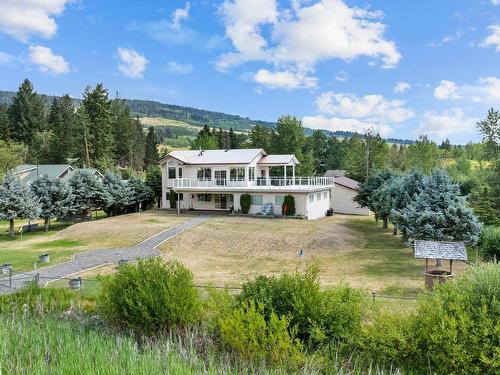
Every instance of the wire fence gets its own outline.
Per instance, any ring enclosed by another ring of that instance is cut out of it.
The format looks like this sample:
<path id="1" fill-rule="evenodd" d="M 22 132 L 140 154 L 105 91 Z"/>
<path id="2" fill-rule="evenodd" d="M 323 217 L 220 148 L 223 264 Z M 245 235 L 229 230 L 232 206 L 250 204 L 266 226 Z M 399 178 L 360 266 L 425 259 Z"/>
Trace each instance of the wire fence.
<path id="1" fill-rule="evenodd" d="M 57 276 L 43 276 L 39 273 L 14 271 L 11 268 L 8 273 L 0 274 L 0 289 L 3 287 L 8 292 L 14 292 L 31 283 L 35 283 L 41 286 L 45 286 L 55 282 L 66 281 L 66 287 L 70 289 L 77 290 L 81 292 L 88 288 L 95 289 L 101 282 L 99 277 L 90 278 L 77 276 L 69 276 L 65 275 Z M 375 290 L 366 295 L 373 301 L 380 299 L 405 300 L 417 300 L 418 295 L 397 295 L 379 294 Z M 195 284 L 194 287 L 200 290 L 206 291 L 210 289 L 225 290 L 233 293 L 237 293 L 243 290 L 243 286 L 215 285 L 211 285 Z M 57 287 L 63 287 L 61 284 Z"/>

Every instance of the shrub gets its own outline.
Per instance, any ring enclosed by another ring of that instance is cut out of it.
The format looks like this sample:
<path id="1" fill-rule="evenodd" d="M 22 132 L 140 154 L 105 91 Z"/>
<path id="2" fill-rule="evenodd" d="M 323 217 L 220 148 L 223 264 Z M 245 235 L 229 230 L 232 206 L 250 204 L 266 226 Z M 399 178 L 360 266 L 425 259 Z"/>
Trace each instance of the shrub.
<path id="1" fill-rule="evenodd" d="M 360 326 L 362 311 L 362 293 L 346 286 L 333 288 L 325 292 L 321 292 L 318 278 L 319 270 L 315 265 L 307 268 L 304 273 L 284 274 L 279 277 L 258 276 L 255 280 L 244 284 L 242 292 L 238 297 L 240 303 L 254 302 L 263 304 L 263 312 L 268 321 L 273 312 L 280 316 L 287 316 L 290 320 L 291 325 L 297 328 L 297 336 L 304 341 L 308 341 L 312 344 L 321 342 L 325 340 L 333 340 L 342 339 L 355 332 Z"/>
<path id="2" fill-rule="evenodd" d="M 176 261 L 170 261 L 165 263 L 158 257 L 145 260 L 139 260 L 137 264 L 125 264 L 120 266 L 115 274 L 103 278 L 101 289 L 98 299 L 98 307 L 104 318 L 115 326 L 130 329 L 140 334 L 153 335 L 178 326 L 186 326 L 194 322 L 199 318 L 200 308 L 198 293 L 194 286 L 191 272 L 180 263 Z"/>
<path id="3" fill-rule="evenodd" d="M 283 204 L 282 207 L 284 214 L 288 216 L 292 216 L 295 215 L 295 200 L 293 196 L 291 195 L 286 195 L 284 198 Z M 285 208 L 286 206 L 286 210 L 285 212 Z"/>
<path id="4" fill-rule="evenodd" d="M 437 286 L 433 293 L 427 293 L 419 303 L 415 325 L 415 338 L 422 368 L 429 362 L 432 371 L 441 374 L 498 374 L 500 370 L 500 364 L 498 358 L 500 319 L 500 264 L 490 264 L 486 266 L 470 269 L 459 276 L 452 282 Z"/>
<path id="5" fill-rule="evenodd" d="M 253 302 L 244 303 L 229 314 L 219 319 L 219 331 L 223 344 L 233 350 L 242 358 L 259 363 L 263 362 L 273 365 L 282 365 L 293 366 L 298 364 L 303 360 L 302 345 L 299 340 L 295 338 L 295 330 L 290 328 L 290 323 L 285 316 L 278 317 L 273 311 L 267 320 L 264 312 L 264 308 L 262 304 L 257 304 Z"/>
<path id="6" fill-rule="evenodd" d="M 485 260 L 489 261 L 495 259 L 500 262 L 500 227 L 489 226 L 484 228 L 479 240 L 478 245 L 481 257 Z"/>
<path id="7" fill-rule="evenodd" d="M 250 208 L 251 202 L 251 198 L 249 194 L 242 194 L 240 197 L 240 204 L 241 210 L 243 214 L 248 214 Z"/>
<path id="8" fill-rule="evenodd" d="M 173 209 L 177 208 L 177 199 L 175 191 L 171 190 L 170 189 L 169 196 L 169 200 L 170 208 Z"/>

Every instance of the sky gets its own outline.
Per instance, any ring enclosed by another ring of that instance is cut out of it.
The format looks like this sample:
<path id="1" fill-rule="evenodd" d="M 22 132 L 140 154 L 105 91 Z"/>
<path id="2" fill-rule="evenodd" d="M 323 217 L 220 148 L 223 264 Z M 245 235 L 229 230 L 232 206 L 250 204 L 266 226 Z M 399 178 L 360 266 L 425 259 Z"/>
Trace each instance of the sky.
<path id="1" fill-rule="evenodd" d="M 387 137 L 414 139 L 423 133 L 438 142 L 447 138 L 455 144 L 480 140 L 475 123 L 484 117 L 490 107 L 500 109 L 500 0 L 422 0 L 418 1 L 360 0 L 190 0 L 136 1 L 114 0 L 0 0 L 0 90 L 16 90 L 23 79 L 29 78 L 39 93 L 80 97 L 86 86 L 102 82 L 112 97 L 153 100 L 240 115 L 254 119 L 274 121 L 283 114 L 292 114 L 302 119 L 304 126 L 332 130 L 348 130 L 361 132 L 372 129 Z"/>

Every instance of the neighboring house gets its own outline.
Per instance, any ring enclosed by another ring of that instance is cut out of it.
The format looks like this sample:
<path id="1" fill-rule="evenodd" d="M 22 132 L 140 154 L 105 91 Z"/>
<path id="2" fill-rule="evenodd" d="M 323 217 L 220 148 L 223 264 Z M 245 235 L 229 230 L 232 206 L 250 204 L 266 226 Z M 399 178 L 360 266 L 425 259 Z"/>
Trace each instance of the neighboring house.
<path id="1" fill-rule="evenodd" d="M 335 177 L 335 193 L 332 200 L 332 206 L 335 213 L 351 214 L 356 215 L 369 215 L 369 210 L 365 208 L 361 208 L 353 199 L 357 194 L 358 190 L 359 182 L 344 176 Z"/>
<path id="2" fill-rule="evenodd" d="M 327 170 L 324 175 L 326 177 L 336 177 L 345 176 L 346 171 L 344 170 Z"/>
<path id="3" fill-rule="evenodd" d="M 314 219 L 325 216 L 326 212 L 331 206 L 331 199 L 334 187 L 334 179 L 325 177 L 295 177 L 295 167 L 300 163 L 294 155 L 269 155 L 262 149 L 234 149 L 230 150 L 206 150 L 172 151 L 159 161 L 162 171 L 162 208 L 169 208 L 169 191 L 174 191 L 179 194 L 181 209 L 216 210 L 240 210 L 240 196 L 246 193 L 251 196 L 250 214 L 260 213 L 266 204 L 271 204 L 273 213 L 278 215 L 282 214 L 282 204 L 285 195 L 292 195 L 295 199 L 296 215 L 302 215 L 310 219 Z"/>
<path id="4" fill-rule="evenodd" d="M 70 178 L 78 169 L 68 164 L 39 164 L 37 165 L 20 165 L 15 168 L 13 172 L 19 178 L 21 182 L 25 184 L 29 184 L 38 177 L 42 176 L 46 176 L 50 178 L 56 178 L 66 180 Z M 103 179 L 103 176 L 98 170 L 94 169 L 82 169 L 87 170 L 98 177 Z"/>

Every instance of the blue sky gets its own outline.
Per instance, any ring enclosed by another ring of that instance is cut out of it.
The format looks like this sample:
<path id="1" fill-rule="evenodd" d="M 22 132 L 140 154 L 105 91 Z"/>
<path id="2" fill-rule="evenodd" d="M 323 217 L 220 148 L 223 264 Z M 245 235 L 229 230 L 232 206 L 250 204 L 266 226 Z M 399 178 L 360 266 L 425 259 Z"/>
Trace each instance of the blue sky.
<path id="1" fill-rule="evenodd" d="M 282 113 L 302 117 L 305 127 L 361 131 L 372 128 L 389 137 L 412 138 L 425 133 L 438 142 L 448 137 L 455 144 L 479 139 L 474 123 L 491 107 L 500 108 L 500 0 L 446 1 L 250 0 L 131 1 L 63 0 L 0 0 L 0 90 L 15 90 L 24 78 L 30 78 L 38 92 L 58 95 L 66 93 L 79 98 L 86 85 L 102 82 L 113 97 L 118 93 L 121 97 L 152 100 L 238 114 L 256 119 L 275 121 Z"/>

